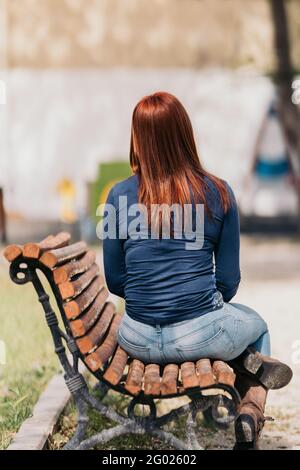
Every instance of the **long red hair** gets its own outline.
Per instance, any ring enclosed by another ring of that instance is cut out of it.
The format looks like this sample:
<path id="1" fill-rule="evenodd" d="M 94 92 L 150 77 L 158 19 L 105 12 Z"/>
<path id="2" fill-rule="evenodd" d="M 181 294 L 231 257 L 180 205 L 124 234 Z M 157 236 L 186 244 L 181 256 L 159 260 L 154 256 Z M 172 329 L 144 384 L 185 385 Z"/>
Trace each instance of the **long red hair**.
<path id="1" fill-rule="evenodd" d="M 176 97 L 166 92 L 159 91 L 151 95 L 143 97 L 134 108 L 132 119 L 130 150 L 130 164 L 134 174 L 139 174 L 139 202 L 148 207 L 152 204 L 166 204 L 171 205 L 175 203 L 182 205 L 194 202 L 205 204 L 206 209 L 210 210 L 206 204 L 206 194 L 207 186 L 203 177 L 208 177 L 215 185 L 220 195 L 221 203 L 225 212 L 229 209 L 230 199 L 225 183 L 220 179 L 204 170 L 199 160 L 190 119 L 184 107 Z"/>

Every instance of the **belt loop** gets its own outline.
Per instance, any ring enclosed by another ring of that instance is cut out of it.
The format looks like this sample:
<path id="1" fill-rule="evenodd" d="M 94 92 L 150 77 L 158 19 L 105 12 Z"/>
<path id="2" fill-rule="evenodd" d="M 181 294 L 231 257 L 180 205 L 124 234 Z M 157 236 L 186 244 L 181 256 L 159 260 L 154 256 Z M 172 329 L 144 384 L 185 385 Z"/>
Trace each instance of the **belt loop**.
<path id="1" fill-rule="evenodd" d="M 161 359 L 163 359 L 162 354 L 163 345 L 162 342 L 162 332 L 161 325 L 159 324 L 155 324 L 156 329 L 157 339 L 158 348 L 160 352 Z"/>

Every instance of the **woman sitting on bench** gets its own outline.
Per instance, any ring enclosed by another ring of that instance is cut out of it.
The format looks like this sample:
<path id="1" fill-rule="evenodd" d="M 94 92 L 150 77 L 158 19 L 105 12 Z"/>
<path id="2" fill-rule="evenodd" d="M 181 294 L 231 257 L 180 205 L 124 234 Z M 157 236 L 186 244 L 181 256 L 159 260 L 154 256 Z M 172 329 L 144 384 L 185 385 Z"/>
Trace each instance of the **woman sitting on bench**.
<path id="1" fill-rule="evenodd" d="M 236 293 L 240 282 L 239 249 L 240 240 L 238 211 L 233 191 L 227 183 L 204 170 L 199 160 L 190 120 L 186 111 L 178 99 L 169 93 L 158 92 L 142 99 L 133 110 L 130 153 L 130 160 L 133 176 L 115 185 L 109 193 L 106 209 L 111 221 L 116 222 L 116 228 L 104 238 L 104 262 L 107 285 L 111 292 L 125 299 L 126 309 L 119 331 L 119 343 L 129 354 L 145 363 L 178 363 L 206 358 L 228 361 L 238 373 L 236 384 L 242 399 L 239 416 L 235 424 L 237 448 L 257 448 L 258 438 L 264 423 L 264 409 L 268 389 L 279 389 L 291 381 L 292 371 L 288 366 L 270 357 L 270 339 L 267 325 L 257 312 L 247 306 L 230 302 Z"/>

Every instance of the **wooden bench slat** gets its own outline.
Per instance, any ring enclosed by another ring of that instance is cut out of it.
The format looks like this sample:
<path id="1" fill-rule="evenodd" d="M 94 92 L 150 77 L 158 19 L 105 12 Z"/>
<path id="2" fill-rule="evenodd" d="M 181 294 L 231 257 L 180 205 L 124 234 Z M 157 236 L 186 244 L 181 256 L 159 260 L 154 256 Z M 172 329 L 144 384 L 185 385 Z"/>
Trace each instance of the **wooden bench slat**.
<path id="1" fill-rule="evenodd" d="M 99 273 L 99 267 L 95 262 L 85 273 L 81 275 L 74 281 L 69 281 L 59 284 L 59 288 L 62 298 L 65 300 L 69 298 L 75 297 L 81 293 L 92 281 Z"/>
<path id="2" fill-rule="evenodd" d="M 43 264 L 49 268 L 53 268 L 57 265 L 61 263 L 71 259 L 76 258 L 83 254 L 87 251 L 87 246 L 85 242 L 78 242 L 71 245 L 61 248 L 44 252 L 40 258 L 40 260 Z"/>
<path id="3" fill-rule="evenodd" d="M 83 257 L 78 260 L 72 260 L 55 269 L 53 272 L 54 282 L 58 284 L 66 282 L 76 275 L 84 272 L 88 270 L 92 266 L 96 259 L 95 252 L 89 250 Z"/>
<path id="4" fill-rule="evenodd" d="M 40 245 L 49 242 L 55 238 L 54 235 L 49 235 L 44 239 L 40 242 L 32 242 L 26 243 L 23 247 L 23 256 L 25 257 L 37 259 L 39 258 L 41 252 Z"/>
<path id="5" fill-rule="evenodd" d="M 126 382 L 125 387 L 126 390 L 133 395 L 137 395 L 141 392 L 143 385 L 143 379 L 145 367 L 143 363 L 140 361 L 136 359 L 134 359 L 130 364 Z"/>
<path id="6" fill-rule="evenodd" d="M 160 384 L 161 380 L 160 375 L 160 369 L 159 365 L 155 364 L 149 364 L 145 366 L 144 383 L 144 391 L 145 395 L 154 395 L 156 396 L 160 394 Z"/>
<path id="7" fill-rule="evenodd" d="M 99 346 L 106 333 L 108 329 L 112 319 L 115 312 L 115 307 L 113 303 L 109 302 L 105 306 L 104 310 L 95 326 L 88 332 L 86 336 L 83 337 L 76 340 L 77 345 L 82 354 L 86 354 L 88 353 L 97 346 Z"/>
<path id="8" fill-rule="evenodd" d="M 198 376 L 199 382 L 199 386 L 202 387 L 207 387 L 211 386 L 215 384 L 215 381 L 210 359 L 201 359 L 196 362 L 196 373 Z"/>
<path id="9" fill-rule="evenodd" d="M 104 374 L 104 378 L 109 382 L 114 385 L 117 385 L 120 381 L 122 377 L 128 360 L 128 356 L 127 352 L 123 350 L 119 345 L 118 347 L 109 365 L 109 366 Z"/>
<path id="10" fill-rule="evenodd" d="M 222 361 L 214 361 L 213 366 L 213 371 L 216 377 L 218 383 L 228 385 L 232 387 L 234 387 L 235 379 L 236 378 L 235 374 L 231 368 L 230 369 L 229 365 Z"/>
<path id="11" fill-rule="evenodd" d="M 48 250 L 53 250 L 61 248 L 66 246 L 69 242 L 71 237 L 69 233 L 65 232 L 59 232 L 56 236 L 50 235 L 44 239 L 40 242 L 36 243 L 26 243 L 23 248 L 23 256 L 30 258 L 38 259 L 42 253 Z"/>
<path id="12" fill-rule="evenodd" d="M 117 346 L 118 331 L 121 320 L 121 315 L 116 314 L 113 319 L 106 337 L 102 344 L 92 353 L 85 357 L 85 362 L 92 371 L 96 371 L 104 365 L 113 354 Z"/>
<path id="13" fill-rule="evenodd" d="M 163 395 L 176 394 L 177 392 L 177 382 L 179 370 L 179 366 L 176 364 L 169 364 L 164 367 L 164 369 L 161 384 L 161 394 Z"/>
<path id="14" fill-rule="evenodd" d="M 70 319 L 78 317 L 93 301 L 97 295 L 104 286 L 104 282 L 103 277 L 100 275 L 94 279 L 87 289 L 76 298 L 68 302 L 64 303 L 64 310 L 67 318 Z"/>
<path id="15" fill-rule="evenodd" d="M 86 312 L 81 318 L 70 321 L 69 323 L 72 333 L 75 338 L 77 337 L 84 336 L 87 332 L 96 322 L 101 314 L 101 321 L 105 324 L 110 322 L 112 315 L 109 310 L 102 311 L 105 303 L 109 294 L 109 292 L 105 286 L 98 294 L 97 296 Z"/>
<path id="16" fill-rule="evenodd" d="M 3 252 L 4 257 L 10 262 L 14 261 L 17 258 L 22 254 L 22 249 L 19 245 L 13 244 L 7 246 L 6 247 Z"/>
<path id="17" fill-rule="evenodd" d="M 195 364 L 194 362 L 186 362 L 181 364 L 181 369 L 180 367 L 181 375 L 181 379 L 184 389 L 187 389 L 199 386 L 199 382 L 198 377 L 196 373 Z"/>

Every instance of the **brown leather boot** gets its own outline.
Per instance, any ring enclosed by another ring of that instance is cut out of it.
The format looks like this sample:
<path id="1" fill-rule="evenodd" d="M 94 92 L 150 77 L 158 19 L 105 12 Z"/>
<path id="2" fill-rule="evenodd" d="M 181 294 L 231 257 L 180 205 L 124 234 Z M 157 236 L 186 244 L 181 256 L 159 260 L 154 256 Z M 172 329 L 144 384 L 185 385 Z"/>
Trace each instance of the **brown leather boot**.
<path id="1" fill-rule="evenodd" d="M 273 419 L 271 418 L 265 418 L 264 413 L 267 394 L 267 389 L 260 384 L 257 380 L 246 375 L 238 374 L 235 385 L 241 396 L 241 402 L 239 410 L 239 415 L 235 422 L 235 428 L 236 442 L 234 450 L 258 450 L 259 448 L 258 441 L 266 419 Z"/>
<path id="2" fill-rule="evenodd" d="M 234 369 L 243 373 L 247 373 L 255 377 L 262 385 L 268 389 L 279 389 L 287 385 L 291 380 L 293 373 L 289 366 L 273 358 L 261 354 L 249 346 L 239 357 L 231 361 L 230 364 Z"/>

